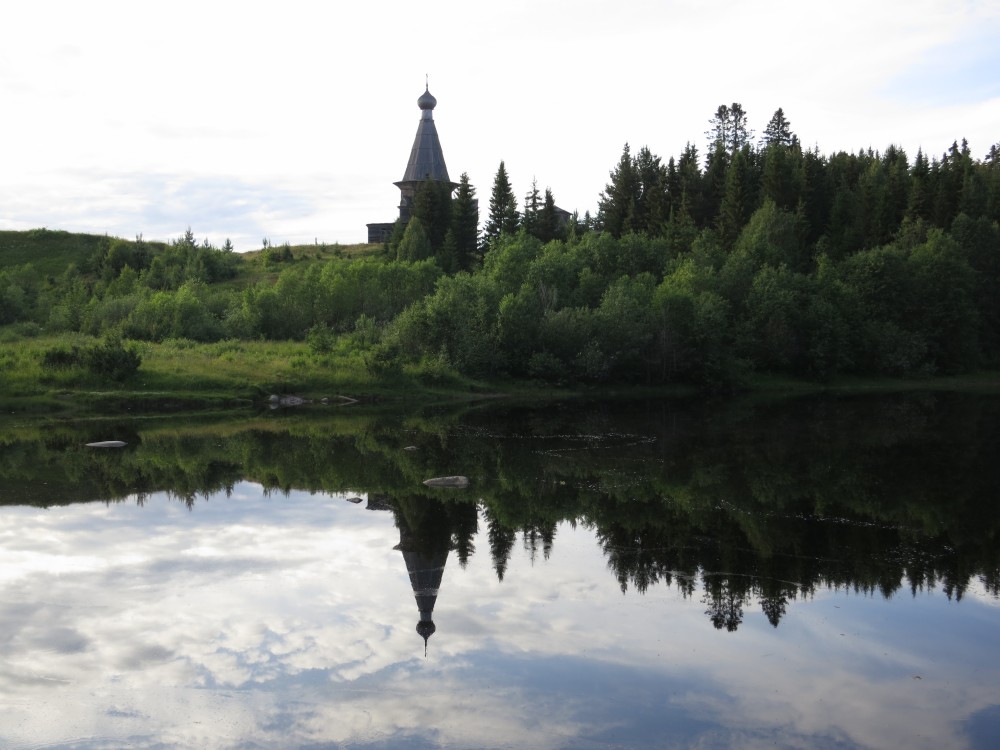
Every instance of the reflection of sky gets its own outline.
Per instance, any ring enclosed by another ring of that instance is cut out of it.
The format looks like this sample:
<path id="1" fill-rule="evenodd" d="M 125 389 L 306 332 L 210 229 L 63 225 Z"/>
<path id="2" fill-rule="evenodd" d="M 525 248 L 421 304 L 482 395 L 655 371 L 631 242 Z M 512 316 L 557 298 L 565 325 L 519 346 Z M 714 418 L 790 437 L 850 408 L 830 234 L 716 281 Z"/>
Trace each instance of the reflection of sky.
<path id="1" fill-rule="evenodd" d="M 713 630 L 699 595 L 686 600 L 671 587 L 622 595 L 590 530 L 562 525 L 549 561 L 517 548 L 501 584 L 493 574 L 484 532 L 466 569 L 449 559 L 435 613 L 436 628 L 426 659 L 415 627 L 418 617 L 391 515 L 347 503 L 341 498 L 297 493 L 264 497 L 256 485 L 241 484 L 230 499 L 221 494 L 198 500 L 192 510 L 157 495 L 144 506 L 88 504 L 47 509 L 2 508 L 0 515 L 0 746 L 18 748 L 66 744 L 84 747 L 232 747 L 305 746 L 567 748 L 682 746 L 923 748 L 989 745 L 1000 723 L 1000 649 L 995 638 L 1000 610 L 973 596 L 957 604 L 938 592 L 913 598 L 903 591 L 890 601 L 829 591 L 793 604 L 776 630 L 750 605 L 736 633 Z"/>

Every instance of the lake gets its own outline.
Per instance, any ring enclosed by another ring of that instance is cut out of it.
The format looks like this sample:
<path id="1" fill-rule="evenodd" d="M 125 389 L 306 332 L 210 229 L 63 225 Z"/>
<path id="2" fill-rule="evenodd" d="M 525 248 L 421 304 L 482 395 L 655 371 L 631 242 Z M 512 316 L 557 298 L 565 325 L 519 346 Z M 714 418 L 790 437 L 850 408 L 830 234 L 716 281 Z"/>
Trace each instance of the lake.
<path id="1" fill-rule="evenodd" d="M 232 416 L 57 421 L 5 420 L 0 434 L 0 747 L 9 748 L 997 748 L 1000 743 L 1000 397 L 921 393 L 772 400 L 599 402 L 530 407 L 499 403 L 398 413 L 370 406 L 319 407 Z M 467 475 L 468 489 L 426 487 L 423 479 Z M 97 440 L 124 440 L 123 449 L 87 448 Z"/>

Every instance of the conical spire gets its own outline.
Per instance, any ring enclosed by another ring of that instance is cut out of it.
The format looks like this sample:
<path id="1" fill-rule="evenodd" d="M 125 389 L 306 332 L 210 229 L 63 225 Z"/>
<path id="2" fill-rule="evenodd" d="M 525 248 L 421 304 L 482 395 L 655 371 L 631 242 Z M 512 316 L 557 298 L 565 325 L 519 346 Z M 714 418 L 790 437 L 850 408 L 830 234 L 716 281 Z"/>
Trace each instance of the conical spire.
<path id="1" fill-rule="evenodd" d="M 402 180 L 394 183 L 400 190 L 399 219 L 404 225 L 409 221 L 414 202 L 421 185 L 428 179 L 445 184 L 453 191 L 459 185 L 450 180 L 433 117 L 433 111 L 438 101 L 429 91 L 429 84 L 425 84 L 425 92 L 416 100 L 421 112 L 421 117 L 405 171 Z M 390 239 L 394 224 L 390 223 L 368 223 L 368 242 L 386 242 Z"/>
<path id="2" fill-rule="evenodd" d="M 405 183 L 418 183 L 430 179 L 451 183 L 449 177 L 436 127 L 433 118 L 433 111 L 438 101 L 429 91 L 429 87 L 425 87 L 425 92 L 416 100 L 422 113 L 403 179 L 396 185 L 401 187 Z"/>

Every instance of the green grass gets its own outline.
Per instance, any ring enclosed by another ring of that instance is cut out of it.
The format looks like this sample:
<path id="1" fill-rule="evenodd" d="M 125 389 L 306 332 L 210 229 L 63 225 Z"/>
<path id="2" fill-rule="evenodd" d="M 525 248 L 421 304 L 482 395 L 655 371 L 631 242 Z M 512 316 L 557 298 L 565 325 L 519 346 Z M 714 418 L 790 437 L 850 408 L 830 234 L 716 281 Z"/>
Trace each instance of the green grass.
<path id="1" fill-rule="evenodd" d="M 334 258 L 346 258 L 353 259 L 379 254 L 383 248 L 382 244 L 369 244 L 365 243 L 346 245 L 335 243 L 317 243 L 319 244 L 290 245 L 293 261 L 313 260 L 324 261 Z M 249 251 L 240 254 L 247 260 L 257 260 L 264 254 L 265 248 Z"/>
<path id="2" fill-rule="evenodd" d="M 34 229 L 27 231 L 0 231 L 0 268 L 21 265 L 29 263 L 41 274 L 51 276 L 59 276 L 71 263 L 80 266 L 94 253 L 103 236 L 42 229 Z"/>
<path id="3" fill-rule="evenodd" d="M 128 342 L 139 349 L 143 362 L 135 375 L 121 383 L 104 379 L 78 366 L 52 370 L 42 366 L 43 353 L 54 348 L 88 347 L 98 340 L 81 334 L 38 335 L 7 344 L 0 351 L 0 404 L 4 411 L 23 410 L 48 411 L 78 407 L 145 409 L 152 410 L 264 404 L 271 394 L 292 394 L 315 400 L 344 396 L 362 401 L 427 402 L 469 397 L 487 392 L 486 386 L 439 367 L 407 366 L 400 372 L 378 377 L 369 373 L 363 354 L 348 337 L 341 338 L 333 352 L 315 355 L 303 342 L 227 341 L 205 344 L 184 340 L 170 340 L 162 343 Z"/>
<path id="4" fill-rule="evenodd" d="M 135 375 L 120 384 L 91 373 L 80 364 L 58 369 L 42 367 L 44 353 L 52 349 L 88 348 L 98 340 L 80 333 L 50 334 L 31 324 L 16 324 L 0 328 L 0 413 L 129 411 L 133 413 L 201 410 L 266 404 L 270 394 L 292 394 L 316 401 L 344 396 L 367 403 L 404 404 L 444 404 L 502 395 L 522 402 L 581 397 L 592 399 L 701 397 L 694 388 L 682 386 L 577 386 L 562 389 L 530 381 L 476 381 L 457 374 L 447 363 L 432 359 L 404 366 L 400 371 L 375 376 L 366 365 L 366 352 L 349 334 L 338 337 L 331 352 L 315 354 L 305 342 L 225 340 L 214 344 L 172 339 L 161 343 L 128 342 L 139 349 L 143 362 Z M 877 392 L 954 391 L 1000 394 L 1000 372 L 981 372 L 949 377 L 925 378 L 837 378 L 823 384 L 770 375 L 754 375 L 743 389 L 756 399 L 776 399 L 820 393 L 856 394 Z"/>
<path id="5" fill-rule="evenodd" d="M 25 231 L 0 231 L 0 269 L 22 265 L 30 263 L 41 275 L 59 277 L 71 263 L 81 267 L 94 253 L 105 236 L 49 230 L 44 228 Z M 263 257 L 264 248 L 239 254 L 240 261 L 235 279 L 216 285 L 220 288 L 243 288 L 261 281 L 274 282 L 282 270 L 292 266 L 325 262 L 337 258 L 354 259 L 376 255 L 382 252 L 382 244 L 354 244 L 348 245 L 320 243 L 290 246 L 292 261 L 268 264 Z M 146 241 L 154 252 L 163 247 L 162 243 Z"/>

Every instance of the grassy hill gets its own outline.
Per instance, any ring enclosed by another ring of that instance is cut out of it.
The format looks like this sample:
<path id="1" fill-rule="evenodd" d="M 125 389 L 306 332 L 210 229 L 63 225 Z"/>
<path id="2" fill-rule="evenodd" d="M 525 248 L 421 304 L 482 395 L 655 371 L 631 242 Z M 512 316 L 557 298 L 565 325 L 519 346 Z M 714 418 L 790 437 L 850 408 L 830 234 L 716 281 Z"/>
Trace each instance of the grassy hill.
<path id="1" fill-rule="evenodd" d="M 0 231 L 0 270 L 29 263 L 44 276 L 58 276 L 72 263 L 82 270 L 106 236 L 42 229 L 24 231 Z M 241 261 L 237 279 L 229 285 L 244 286 L 263 280 L 272 280 L 291 263 L 321 263 L 336 258 L 354 259 L 378 254 L 383 246 L 378 244 L 359 244 L 347 245 L 322 243 L 317 244 L 272 246 L 239 254 Z M 146 244 L 155 254 L 168 246 L 164 243 L 147 241 Z"/>
<path id="2" fill-rule="evenodd" d="M 81 266 L 94 252 L 104 235 L 79 234 L 45 229 L 34 229 L 27 231 L 0 231 L 0 269 L 30 263 L 41 274 L 51 276 L 58 276 L 72 263 Z"/>

